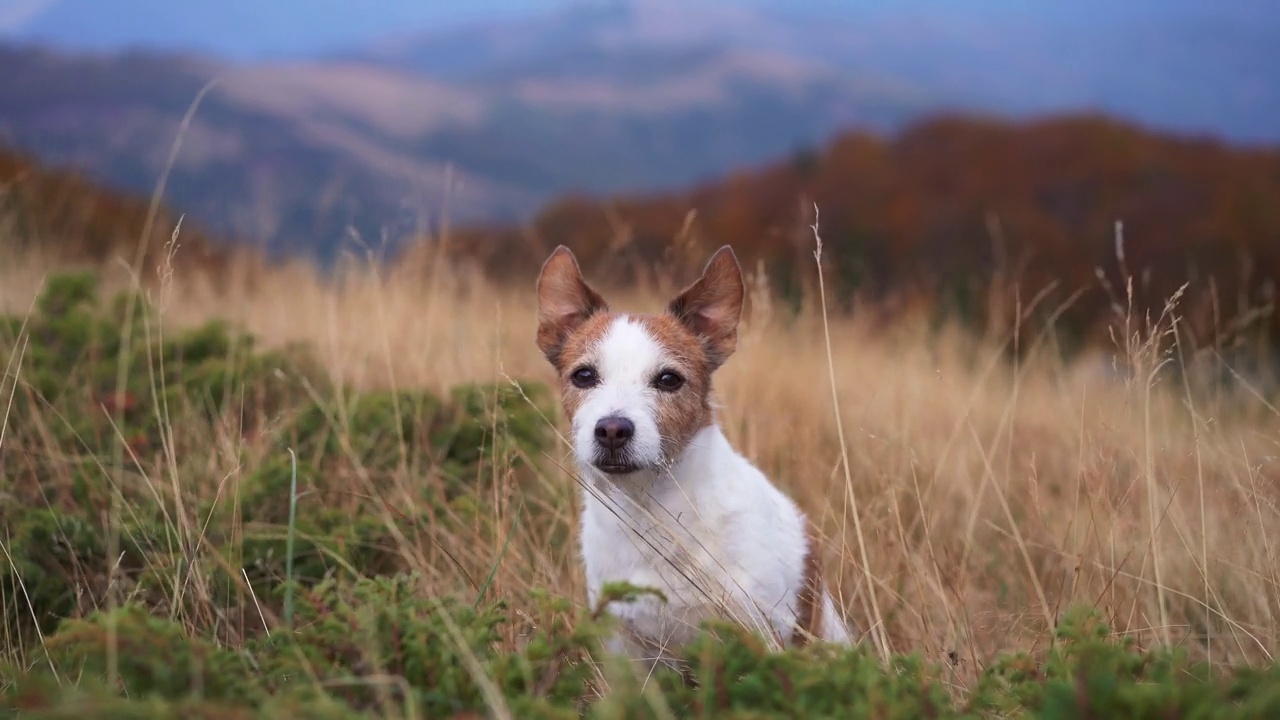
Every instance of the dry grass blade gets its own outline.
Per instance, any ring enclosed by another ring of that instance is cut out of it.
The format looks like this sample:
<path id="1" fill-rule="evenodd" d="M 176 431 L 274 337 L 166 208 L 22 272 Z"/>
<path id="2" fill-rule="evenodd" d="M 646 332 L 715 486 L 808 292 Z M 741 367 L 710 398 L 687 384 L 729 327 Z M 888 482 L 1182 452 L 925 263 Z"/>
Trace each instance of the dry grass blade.
<path id="1" fill-rule="evenodd" d="M 841 456 L 841 468 L 844 474 L 846 496 L 851 508 L 862 569 L 866 579 L 866 587 L 870 599 L 872 625 L 869 629 L 883 660 L 887 661 L 892 651 L 884 632 L 884 623 L 876 597 L 875 586 L 861 523 L 861 511 L 854 491 L 846 438 L 844 431 L 836 380 L 834 359 L 832 353 L 829 323 L 827 314 L 825 284 L 822 271 L 822 241 L 819 232 L 819 208 L 814 204 L 814 222 L 812 226 L 815 243 L 814 259 L 818 270 L 819 292 L 822 314 L 823 340 L 826 352 L 828 373 L 835 421 Z"/>

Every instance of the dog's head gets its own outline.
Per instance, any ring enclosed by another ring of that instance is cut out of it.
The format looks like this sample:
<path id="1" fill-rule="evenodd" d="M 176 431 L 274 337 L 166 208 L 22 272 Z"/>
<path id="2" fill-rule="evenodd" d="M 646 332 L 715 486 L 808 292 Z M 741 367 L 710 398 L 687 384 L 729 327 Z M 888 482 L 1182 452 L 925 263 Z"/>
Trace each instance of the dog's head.
<path id="1" fill-rule="evenodd" d="M 726 244 L 711 257 L 700 278 L 681 292 L 658 314 L 626 314 L 612 312 L 603 298 L 583 280 L 576 258 L 568 248 L 560 245 L 545 262 L 537 283 L 538 313 L 537 344 L 559 374 L 564 408 L 571 421 L 571 439 L 578 462 L 614 476 L 661 468 L 684 451 L 693 435 L 713 421 L 709 396 L 712 375 L 734 351 L 745 292 L 741 271 L 733 251 Z"/>

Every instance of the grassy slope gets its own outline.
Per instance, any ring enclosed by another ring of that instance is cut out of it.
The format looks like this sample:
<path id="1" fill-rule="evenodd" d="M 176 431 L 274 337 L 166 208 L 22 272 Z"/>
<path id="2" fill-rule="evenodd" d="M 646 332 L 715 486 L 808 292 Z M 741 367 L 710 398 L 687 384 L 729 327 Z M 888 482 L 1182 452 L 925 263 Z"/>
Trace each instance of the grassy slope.
<path id="1" fill-rule="evenodd" d="M 268 714 L 310 699 L 315 688 L 375 713 L 561 715 L 610 684 L 585 658 L 594 632 L 572 543 L 575 499 L 555 408 L 538 389 L 552 378 L 532 344 L 533 310 L 528 287 L 497 288 L 442 268 L 380 276 L 358 268 L 333 288 L 288 268 L 259 282 L 218 290 L 185 277 L 150 290 L 150 314 L 73 303 L 99 294 L 92 286 L 12 265 L 0 270 L 0 307 L 12 316 L 0 331 L 4 539 L 3 642 L 9 702 L 44 707 L 95 698 L 95 676 L 124 681 L 128 696 L 179 697 L 195 686 L 211 701 L 254 706 Z M 678 716 L 732 706 L 841 717 L 869 698 L 887 715 L 918 717 L 918 703 L 987 702 L 986 715 L 1021 707 L 1073 717 L 1087 700 L 1114 712 L 1126 692 L 1149 710 L 1199 700 L 1224 711 L 1230 690 L 1176 689 L 1197 674 L 1165 657 L 1149 661 L 1085 643 L 1083 672 L 1050 647 L 1055 631 L 1088 638 L 1093 624 L 1059 625 L 1069 607 L 1096 608 L 1104 637 L 1150 647 L 1169 644 L 1219 670 L 1268 661 L 1280 644 L 1273 542 L 1280 521 L 1273 484 L 1280 417 L 1262 397 L 1155 370 L 1179 350 L 1169 334 L 1152 343 L 1121 341 L 1114 357 L 1064 368 L 1046 345 L 1013 368 L 998 347 L 919 321 L 878 329 L 838 316 L 824 334 L 817 306 L 785 313 L 757 286 L 738 353 L 719 375 L 720 416 L 731 439 L 814 515 L 829 543 L 828 567 L 844 612 L 871 635 L 867 646 L 838 662 L 803 656 L 774 662 L 742 645 L 708 645 L 696 654 L 701 691 L 680 690 L 674 677 L 654 679 Z M 593 707 L 603 716 L 664 716 L 659 697 L 626 691 Z M 874 669 L 879 653 L 914 654 L 926 665 L 889 674 Z M 243 328 L 273 355 L 250 353 L 245 338 L 204 324 L 215 318 Z M 108 622 L 91 614 L 121 603 L 146 609 Z M 290 521 L 290 448 L 298 458 L 296 519 Z M 631 294 L 626 305 L 653 309 L 662 299 L 658 290 Z M 404 586 L 350 586 L 356 577 L 383 584 L 395 572 L 414 573 Z M 1112 679 L 1163 674 L 1163 685 L 1108 684 Z M 849 461 L 843 468 L 833 409 L 841 412 Z M 1248 685 L 1267 698 L 1275 682 Z M 43 309 L 31 300 L 54 287 Z M 287 598 L 284 577 L 301 583 Z M 106 288 L 128 287 L 107 275 Z"/>

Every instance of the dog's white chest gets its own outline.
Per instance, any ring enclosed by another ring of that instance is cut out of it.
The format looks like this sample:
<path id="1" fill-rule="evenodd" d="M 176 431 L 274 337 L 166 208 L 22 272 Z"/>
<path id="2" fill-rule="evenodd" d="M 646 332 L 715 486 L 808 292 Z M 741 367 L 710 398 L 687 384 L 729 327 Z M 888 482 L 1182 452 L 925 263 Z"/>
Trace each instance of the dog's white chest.
<path id="1" fill-rule="evenodd" d="M 700 482 L 675 482 L 635 503 L 615 494 L 586 497 L 582 520 L 581 542 L 589 601 L 594 608 L 604 583 L 621 581 L 662 591 L 666 602 L 649 595 L 630 603 L 612 603 L 606 608 L 636 632 L 664 643 L 679 644 L 690 640 L 700 621 L 716 614 L 762 630 L 786 634 L 794 621 L 795 596 L 804 551 L 799 515 L 769 486 L 749 473 L 730 476 L 724 484 L 734 488 L 729 492 L 710 474 L 699 474 Z"/>
<path id="2" fill-rule="evenodd" d="M 699 622 L 745 593 L 737 587 L 737 560 L 721 546 L 719 538 L 705 531 L 700 522 L 690 522 L 678 511 L 664 523 L 638 518 L 619 519 L 606 507 L 592 501 L 583 516 L 581 541 L 589 602 L 594 606 L 599 598 L 603 585 L 610 582 L 624 582 L 661 591 L 666 601 L 647 594 L 635 602 L 611 602 L 607 609 L 638 634 L 666 643 L 680 644 L 690 639 Z"/>

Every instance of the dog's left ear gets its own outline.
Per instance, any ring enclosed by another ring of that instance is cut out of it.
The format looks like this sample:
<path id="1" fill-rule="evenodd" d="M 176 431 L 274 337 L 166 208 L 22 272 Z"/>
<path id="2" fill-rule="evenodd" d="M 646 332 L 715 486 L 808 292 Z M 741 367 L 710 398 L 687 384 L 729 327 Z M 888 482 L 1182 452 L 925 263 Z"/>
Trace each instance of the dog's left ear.
<path id="1" fill-rule="evenodd" d="M 538 325 L 537 332 L 537 345 L 552 364 L 558 367 L 564 343 L 575 329 L 595 313 L 607 310 L 607 304 L 601 295 L 587 284 L 582 275 L 574 254 L 564 245 L 557 247 L 544 263 L 536 283 Z"/>
<path id="2" fill-rule="evenodd" d="M 731 247 L 726 244 L 714 253 L 699 279 L 685 289 L 669 303 L 667 310 L 702 340 L 713 368 L 721 366 L 736 349 L 737 331 L 745 296 L 745 287 L 739 263 Z"/>

